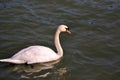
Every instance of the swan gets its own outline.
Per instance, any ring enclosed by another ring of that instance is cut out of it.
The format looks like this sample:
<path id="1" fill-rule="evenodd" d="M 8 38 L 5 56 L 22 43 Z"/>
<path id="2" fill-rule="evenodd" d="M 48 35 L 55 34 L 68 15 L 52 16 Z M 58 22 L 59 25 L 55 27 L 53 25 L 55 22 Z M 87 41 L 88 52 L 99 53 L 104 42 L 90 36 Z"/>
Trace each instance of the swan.
<path id="1" fill-rule="evenodd" d="M 39 46 L 37 45 L 28 47 L 21 50 L 10 58 L 2 59 L 0 59 L 0 62 L 6 62 L 16 64 L 24 64 L 24 63 L 28 64 L 41 63 L 48 62 L 52 61 L 57 60 L 63 56 L 63 50 L 60 43 L 59 38 L 60 33 L 62 32 L 66 32 L 70 34 L 71 34 L 70 30 L 69 29 L 66 25 L 62 25 L 58 26 L 58 27 L 55 34 L 54 38 L 54 42 L 57 50 L 57 53 L 56 53 L 51 49 L 47 47 L 43 46 Z"/>

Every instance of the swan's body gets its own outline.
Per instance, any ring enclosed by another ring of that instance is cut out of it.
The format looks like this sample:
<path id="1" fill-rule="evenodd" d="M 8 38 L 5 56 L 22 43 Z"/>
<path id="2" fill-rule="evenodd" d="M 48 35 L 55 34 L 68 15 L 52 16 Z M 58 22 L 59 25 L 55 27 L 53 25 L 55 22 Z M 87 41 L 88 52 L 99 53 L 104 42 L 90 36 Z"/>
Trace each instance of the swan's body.
<path id="1" fill-rule="evenodd" d="M 12 58 L 2 59 L 0 61 L 3 62 L 7 62 L 16 64 L 20 64 L 27 63 L 27 64 L 40 63 L 52 61 L 56 60 L 62 57 L 63 55 L 63 50 L 60 44 L 59 37 L 60 32 L 65 32 L 65 31 L 69 33 L 70 33 L 69 28 L 68 27 L 64 25 L 60 25 L 57 30 L 55 36 L 55 45 L 57 49 L 58 52 L 56 53 L 51 49 L 47 47 L 43 46 L 31 46 L 27 48 L 23 49 L 11 57 Z"/>
<path id="2" fill-rule="evenodd" d="M 18 53 L 14 55 L 10 58 L 1 60 L 1 61 L 13 63 L 18 64 L 26 63 L 29 64 L 38 63 L 52 61 L 58 59 L 60 56 L 55 53 L 54 51 L 47 47 L 41 46 L 31 46 L 29 47 L 24 49 L 18 52 Z"/>

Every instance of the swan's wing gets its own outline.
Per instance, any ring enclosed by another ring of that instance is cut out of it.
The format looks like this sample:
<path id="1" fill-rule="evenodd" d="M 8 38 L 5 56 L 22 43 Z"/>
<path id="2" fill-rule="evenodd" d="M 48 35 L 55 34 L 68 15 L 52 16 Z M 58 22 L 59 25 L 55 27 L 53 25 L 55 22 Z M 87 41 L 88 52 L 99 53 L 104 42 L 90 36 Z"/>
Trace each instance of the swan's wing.
<path id="1" fill-rule="evenodd" d="M 59 57 L 58 56 L 54 51 L 47 47 L 41 46 L 31 46 L 29 47 L 24 49 L 20 51 L 12 57 L 12 59 L 23 60 L 30 64 L 35 63 L 42 62 L 46 62 L 50 61 L 55 60 Z"/>

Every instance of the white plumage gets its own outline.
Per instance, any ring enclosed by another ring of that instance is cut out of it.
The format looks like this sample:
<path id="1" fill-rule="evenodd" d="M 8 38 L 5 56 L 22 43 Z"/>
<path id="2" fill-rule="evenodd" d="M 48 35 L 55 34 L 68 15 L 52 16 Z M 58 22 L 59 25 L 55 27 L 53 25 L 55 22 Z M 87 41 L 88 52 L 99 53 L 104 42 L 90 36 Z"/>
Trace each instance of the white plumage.
<path id="1" fill-rule="evenodd" d="M 27 64 L 40 63 L 52 61 L 56 60 L 63 56 L 63 51 L 59 41 L 59 36 L 60 32 L 65 32 L 72 33 L 70 32 L 68 27 L 64 25 L 60 25 L 57 30 L 55 36 L 55 45 L 57 49 L 58 53 L 56 53 L 51 49 L 47 47 L 43 46 L 31 46 L 27 48 L 23 49 L 11 57 L 12 58 L 2 59 L 0 61 L 3 62 L 7 62 L 16 64 L 20 64 L 27 63 Z"/>

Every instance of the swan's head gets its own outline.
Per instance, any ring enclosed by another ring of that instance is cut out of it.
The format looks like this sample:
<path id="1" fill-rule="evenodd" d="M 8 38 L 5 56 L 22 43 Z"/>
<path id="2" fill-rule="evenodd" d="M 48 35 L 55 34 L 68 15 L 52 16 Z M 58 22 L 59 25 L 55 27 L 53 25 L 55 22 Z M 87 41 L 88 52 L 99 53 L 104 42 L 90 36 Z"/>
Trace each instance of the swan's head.
<path id="1" fill-rule="evenodd" d="M 61 31 L 59 32 L 66 32 L 70 34 L 71 34 L 70 30 L 69 29 L 66 25 L 61 25 L 57 28 Z"/>

